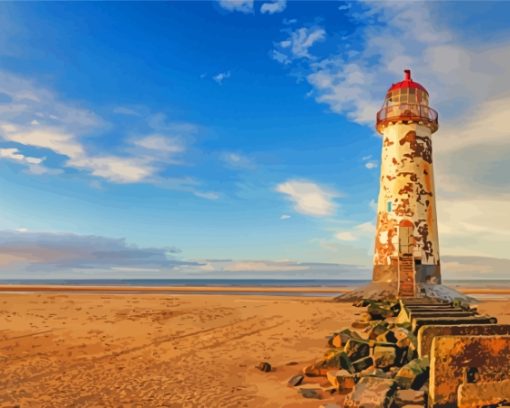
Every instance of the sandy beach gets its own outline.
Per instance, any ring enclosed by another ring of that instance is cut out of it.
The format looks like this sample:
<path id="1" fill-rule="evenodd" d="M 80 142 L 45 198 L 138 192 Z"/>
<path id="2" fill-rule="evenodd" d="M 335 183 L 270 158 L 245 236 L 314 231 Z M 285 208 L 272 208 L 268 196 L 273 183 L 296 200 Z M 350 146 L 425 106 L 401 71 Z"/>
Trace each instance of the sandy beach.
<path id="1" fill-rule="evenodd" d="M 288 379 L 325 352 L 325 338 L 331 331 L 350 325 L 360 311 L 349 304 L 331 302 L 327 297 L 313 297 L 246 295 L 130 293 L 87 293 L 63 290 L 58 292 L 2 293 L 0 299 L 0 362 L 2 369 L 0 380 L 0 407 L 302 407 L 318 407 L 321 401 L 305 399 L 286 385 Z M 479 308 L 481 312 L 496 315 L 501 323 L 510 323 L 510 312 L 506 301 L 484 301 Z M 265 374 L 254 367 L 261 361 L 269 361 L 276 370 Z"/>

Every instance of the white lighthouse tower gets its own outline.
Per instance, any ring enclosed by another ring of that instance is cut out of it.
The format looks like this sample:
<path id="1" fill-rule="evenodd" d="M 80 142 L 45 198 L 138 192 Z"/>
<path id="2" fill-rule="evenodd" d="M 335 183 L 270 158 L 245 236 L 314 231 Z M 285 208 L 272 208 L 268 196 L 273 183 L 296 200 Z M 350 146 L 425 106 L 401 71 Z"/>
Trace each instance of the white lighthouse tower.
<path id="1" fill-rule="evenodd" d="M 380 188 L 378 202 L 373 275 L 373 282 L 397 282 L 398 297 L 413 297 L 417 295 L 417 283 L 440 283 L 441 278 L 432 153 L 432 134 L 438 130 L 438 113 L 429 106 L 429 94 L 423 86 L 412 80 L 410 70 L 405 70 L 404 80 L 391 86 L 386 95 L 382 109 L 377 113 L 376 128 L 383 138 L 382 149 Z"/>

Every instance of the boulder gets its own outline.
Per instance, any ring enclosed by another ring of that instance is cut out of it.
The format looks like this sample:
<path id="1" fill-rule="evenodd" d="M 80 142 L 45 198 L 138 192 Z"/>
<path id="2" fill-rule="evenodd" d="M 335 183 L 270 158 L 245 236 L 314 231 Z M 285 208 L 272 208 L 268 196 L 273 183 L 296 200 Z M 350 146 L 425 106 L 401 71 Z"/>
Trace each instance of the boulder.
<path id="1" fill-rule="evenodd" d="M 344 350 L 350 360 L 357 360 L 366 357 L 370 354 L 370 347 L 367 341 L 355 339 L 350 339 L 345 346 Z"/>
<path id="2" fill-rule="evenodd" d="M 304 398 L 315 399 L 322 399 L 322 397 L 319 391 L 314 389 L 300 389 L 299 392 Z"/>
<path id="3" fill-rule="evenodd" d="M 356 372 L 360 372 L 366 369 L 374 364 L 372 357 L 365 357 L 363 358 L 352 362 L 352 366 L 353 368 Z"/>
<path id="4" fill-rule="evenodd" d="M 362 330 L 363 329 L 367 329 L 365 328 L 370 327 L 370 323 L 365 321 L 357 320 L 359 321 L 354 321 L 351 325 L 353 328 Z"/>
<path id="5" fill-rule="evenodd" d="M 346 397 L 344 406 L 350 408 L 386 408 L 390 407 L 393 397 L 395 389 L 395 384 L 393 380 L 374 377 L 364 377 L 355 385 L 353 392 Z"/>
<path id="6" fill-rule="evenodd" d="M 266 362 L 262 362 L 258 364 L 257 368 L 261 371 L 265 372 L 269 372 L 272 371 L 272 367 L 271 367 L 270 363 Z"/>
<path id="7" fill-rule="evenodd" d="M 416 390 L 422 387 L 428 377 L 429 369 L 429 361 L 428 356 L 424 358 L 415 359 L 410 362 L 402 367 L 396 374 L 395 379 L 400 388 L 405 389 L 409 389 L 411 388 Z"/>
<path id="8" fill-rule="evenodd" d="M 370 331 L 368 337 L 369 339 L 374 340 L 378 338 L 378 336 L 379 336 L 388 331 L 388 327 L 387 323 L 383 322 L 379 322 L 373 326 Z"/>
<path id="9" fill-rule="evenodd" d="M 394 404 L 399 407 L 407 405 L 418 405 L 422 407 L 425 405 L 425 395 L 424 391 L 420 391 L 416 390 L 407 389 L 405 390 L 397 390 L 395 394 L 394 400 Z"/>
<path id="10" fill-rule="evenodd" d="M 391 346 L 382 346 L 376 345 L 373 350 L 372 357 L 373 358 L 375 367 L 380 368 L 388 368 L 394 365 L 396 361 L 397 355 L 396 348 Z"/>
<path id="11" fill-rule="evenodd" d="M 327 372 L 327 377 L 330 383 L 342 394 L 350 392 L 353 388 L 355 384 L 355 379 L 353 375 L 346 370 L 342 369 L 343 370 L 332 370 Z"/>
<path id="12" fill-rule="evenodd" d="M 293 387 L 298 386 L 303 382 L 304 378 L 304 376 L 302 375 L 296 375 L 290 378 L 288 382 L 288 385 Z"/>

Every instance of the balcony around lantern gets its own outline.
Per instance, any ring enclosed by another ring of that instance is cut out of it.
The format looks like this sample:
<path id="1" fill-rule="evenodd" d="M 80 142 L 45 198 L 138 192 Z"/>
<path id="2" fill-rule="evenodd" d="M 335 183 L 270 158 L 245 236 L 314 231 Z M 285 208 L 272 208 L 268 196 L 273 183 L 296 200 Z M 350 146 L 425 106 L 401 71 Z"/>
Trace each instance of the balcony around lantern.
<path id="1" fill-rule="evenodd" d="M 419 104 L 414 104 L 402 103 L 400 104 L 395 104 L 384 106 L 377 114 L 376 127 L 379 133 L 382 133 L 381 129 L 389 123 L 393 123 L 401 121 L 423 122 L 431 126 L 432 132 L 438 131 L 438 112 L 428 106 Z"/>

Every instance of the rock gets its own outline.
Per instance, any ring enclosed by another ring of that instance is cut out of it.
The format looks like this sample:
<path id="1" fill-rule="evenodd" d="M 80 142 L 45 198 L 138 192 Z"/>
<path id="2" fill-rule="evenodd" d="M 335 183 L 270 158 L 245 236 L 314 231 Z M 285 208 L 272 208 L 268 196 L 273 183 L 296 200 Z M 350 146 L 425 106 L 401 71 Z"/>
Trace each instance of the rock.
<path id="1" fill-rule="evenodd" d="M 327 377 L 330 383 L 341 393 L 345 393 L 350 392 L 353 388 L 355 384 L 355 379 L 353 375 L 346 370 L 342 369 L 343 370 L 333 370 L 327 372 Z"/>
<path id="2" fill-rule="evenodd" d="M 268 372 L 272 371 L 272 369 L 271 365 L 267 362 L 260 362 L 257 367 L 259 370 L 264 372 Z"/>
<path id="3" fill-rule="evenodd" d="M 370 326 L 370 323 L 368 322 L 359 321 L 355 321 L 350 325 L 354 328 L 359 329 L 364 329 Z"/>
<path id="4" fill-rule="evenodd" d="M 377 336 L 376 339 L 379 342 L 396 343 L 397 341 L 397 339 L 396 339 L 393 331 L 391 330 L 387 330 Z"/>
<path id="5" fill-rule="evenodd" d="M 353 367 L 349 358 L 345 352 L 341 351 L 336 351 L 335 353 L 328 356 L 328 358 L 317 361 L 311 365 L 307 366 L 303 369 L 303 373 L 307 376 L 326 376 L 327 372 L 332 369 L 344 369 L 352 373 L 355 371 Z"/>
<path id="6" fill-rule="evenodd" d="M 395 377 L 395 380 L 399 386 L 403 389 L 417 389 L 421 388 L 427 379 L 429 371 L 429 361 L 428 356 L 424 358 L 416 359 L 405 365 L 398 371 Z"/>
<path id="7" fill-rule="evenodd" d="M 322 399 L 322 397 L 320 393 L 316 390 L 312 389 L 300 389 L 299 392 L 304 398 L 315 399 Z"/>
<path id="8" fill-rule="evenodd" d="M 328 341 L 328 345 L 331 347 L 340 348 L 343 346 L 342 340 L 339 334 L 334 334 L 334 335 L 330 337 Z"/>
<path id="9" fill-rule="evenodd" d="M 298 386 L 303 382 L 304 378 L 304 376 L 302 375 L 295 375 L 288 381 L 288 385 L 293 387 Z"/>
<path id="10" fill-rule="evenodd" d="M 393 317 L 394 316 L 394 312 L 388 304 L 381 303 L 377 302 L 374 302 L 368 306 L 367 311 L 371 316 L 372 320 L 382 320 L 389 317 Z"/>
<path id="11" fill-rule="evenodd" d="M 372 327 L 369 333 L 368 338 L 374 340 L 378 338 L 378 336 L 379 336 L 388 331 L 387 327 L 388 327 L 387 323 L 383 322 L 378 322 L 377 324 Z"/>
<path id="12" fill-rule="evenodd" d="M 425 393 L 422 391 L 408 389 L 404 390 L 397 390 L 394 399 L 394 403 L 398 406 L 403 406 L 411 404 L 415 404 L 423 407 L 425 403 Z"/>
<path id="13" fill-rule="evenodd" d="M 367 357 L 370 353 L 370 348 L 368 342 L 362 340 L 354 339 L 350 339 L 345 346 L 344 350 L 350 360 L 358 360 L 364 357 Z"/>
<path id="14" fill-rule="evenodd" d="M 372 366 L 358 373 L 359 378 L 366 376 L 370 376 L 384 378 L 388 378 L 388 374 L 382 370 L 373 366 Z"/>
<path id="15" fill-rule="evenodd" d="M 372 357 L 365 357 L 363 358 L 352 362 L 352 366 L 356 372 L 359 372 L 364 370 L 373 365 L 373 361 Z"/>
<path id="16" fill-rule="evenodd" d="M 372 359 L 373 357 L 375 367 L 380 368 L 388 368 L 395 364 L 396 359 L 397 355 L 395 347 L 387 346 L 380 346 L 376 345 L 373 350 Z"/>
<path id="17" fill-rule="evenodd" d="M 364 377 L 355 385 L 353 392 L 346 397 L 345 402 L 345 407 L 352 408 L 388 408 L 391 403 L 395 389 L 395 384 L 393 380 L 374 377 Z"/>

